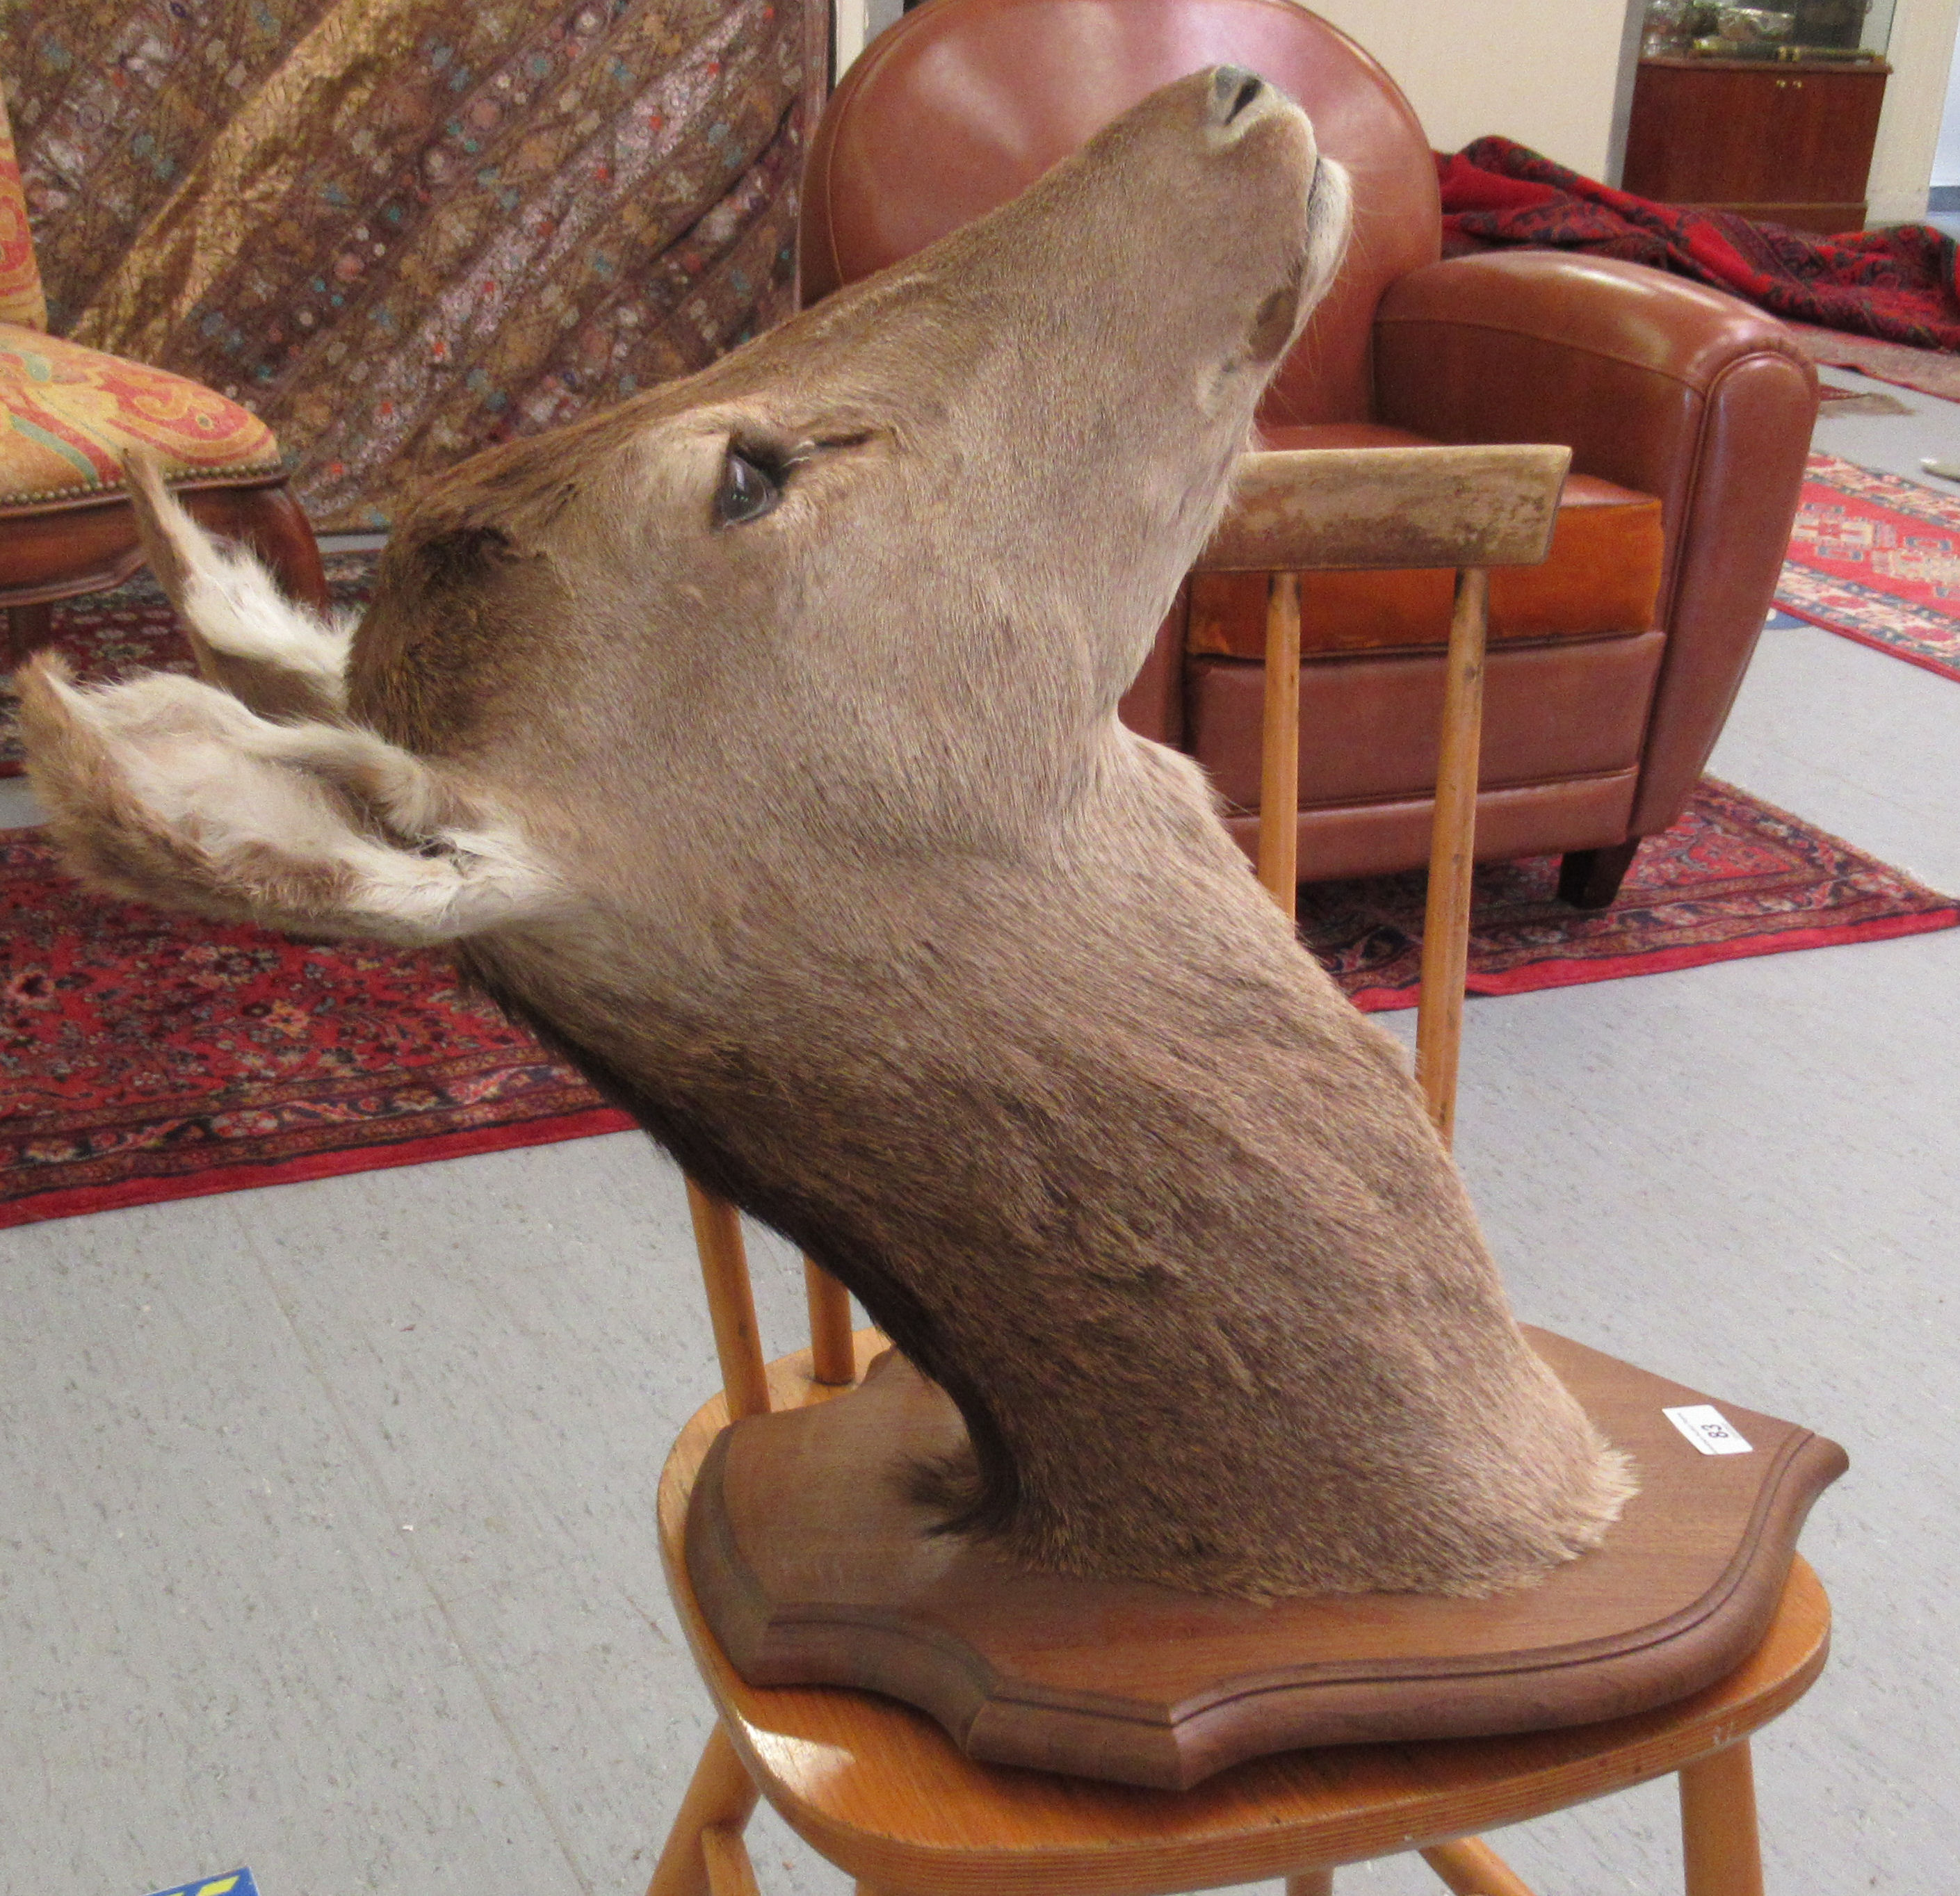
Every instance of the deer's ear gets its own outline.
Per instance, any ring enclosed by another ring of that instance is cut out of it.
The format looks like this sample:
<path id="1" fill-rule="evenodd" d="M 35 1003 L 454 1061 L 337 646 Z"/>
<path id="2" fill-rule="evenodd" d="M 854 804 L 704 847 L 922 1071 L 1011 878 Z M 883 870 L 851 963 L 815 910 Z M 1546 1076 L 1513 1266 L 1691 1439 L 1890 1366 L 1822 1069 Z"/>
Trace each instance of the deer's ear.
<path id="1" fill-rule="evenodd" d="M 345 674 L 355 615 L 324 616 L 285 597 L 270 575 L 250 552 L 214 539 L 192 520 L 164 483 L 160 466 L 148 451 L 133 448 L 125 457 L 126 483 L 146 561 L 185 623 L 202 674 L 262 716 L 329 718 L 345 708 Z"/>
<path id="2" fill-rule="evenodd" d="M 83 878 L 114 893 L 224 920 L 248 920 L 309 934 L 374 937 L 412 946 L 443 942 L 546 912 L 559 900 L 558 884 L 514 826 L 430 764 L 363 730 L 318 722 L 272 722 L 202 681 L 156 673 L 100 689 L 76 689 L 58 660 L 41 657 L 18 675 L 30 776 L 65 860 Z"/>

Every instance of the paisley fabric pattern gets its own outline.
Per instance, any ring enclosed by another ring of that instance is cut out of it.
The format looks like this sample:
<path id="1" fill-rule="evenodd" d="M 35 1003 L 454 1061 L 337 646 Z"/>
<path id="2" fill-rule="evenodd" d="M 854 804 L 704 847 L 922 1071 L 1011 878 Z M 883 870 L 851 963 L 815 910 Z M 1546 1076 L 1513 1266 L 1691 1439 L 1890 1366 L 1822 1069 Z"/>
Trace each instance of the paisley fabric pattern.
<path id="1" fill-rule="evenodd" d="M 4 97 L 0 97 L 0 323 L 14 323 L 35 329 L 45 329 L 46 322 L 45 298 L 27 217 L 24 191 Z"/>
<path id="2" fill-rule="evenodd" d="M 0 507 L 78 497 L 121 486 L 123 452 L 137 444 L 153 449 L 170 475 L 217 478 L 275 475 L 280 466 L 278 448 L 266 425 L 248 409 L 184 378 L 13 325 L 0 325 Z"/>
<path id="3" fill-rule="evenodd" d="M 428 477 L 485 444 L 560 422 L 698 367 L 788 311 L 802 139 L 822 91 L 824 0 L 16 0 L 0 19 L 0 68 L 8 73 L 27 202 L 56 332 L 209 385 L 263 418 L 289 453 L 298 497 L 323 529 L 374 527 Z"/>

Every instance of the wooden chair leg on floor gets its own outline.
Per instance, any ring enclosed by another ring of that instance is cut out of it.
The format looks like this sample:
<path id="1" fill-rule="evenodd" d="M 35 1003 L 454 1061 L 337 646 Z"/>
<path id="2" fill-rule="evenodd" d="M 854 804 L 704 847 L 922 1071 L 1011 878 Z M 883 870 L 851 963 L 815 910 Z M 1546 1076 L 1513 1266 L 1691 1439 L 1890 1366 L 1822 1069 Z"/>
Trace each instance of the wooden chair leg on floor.
<path id="1" fill-rule="evenodd" d="M 330 601 L 323 562 L 311 527 L 303 511 L 284 485 L 252 491 L 238 497 L 233 530 L 241 532 L 280 582 L 282 590 L 295 601 L 324 609 Z M 194 498 L 189 510 L 196 514 Z"/>
<path id="2" fill-rule="evenodd" d="M 751 1896 L 756 1885 L 740 1837 L 759 1796 L 723 1727 L 718 1723 L 693 1776 L 647 1891 L 647 1896 Z M 728 1879 L 746 1876 L 746 1883 Z"/>
<path id="3" fill-rule="evenodd" d="M 4 655 L 5 668 L 10 670 L 21 664 L 52 638 L 52 603 L 37 602 L 7 608 L 7 647 Z"/>
<path id="4" fill-rule="evenodd" d="M 1332 1869 L 1318 1869 L 1296 1872 L 1286 1877 L 1284 1885 L 1286 1896 L 1332 1896 L 1335 1872 Z"/>
<path id="5" fill-rule="evenodd" d="M 1533 1896 L 1529 1888 L 1489 1846 L 1474 1836 L 1427 1849 L 1420 1853 L 1456 1896 Z"/>
<path id="6" fill-rule="evenodd" d="M 760 1896 L 753 1866 L 739 1828 L 724 1824 L 709 1824 L 702 1833 L 702 1847 L 710 1896 Z"/>
<path id="7" fill-rule="evenodd" d="M 1678 1774 L 1686 1896 L 1764 1896 L 1752 1758 L 1746 1740 L 1683 1768 Z"/>

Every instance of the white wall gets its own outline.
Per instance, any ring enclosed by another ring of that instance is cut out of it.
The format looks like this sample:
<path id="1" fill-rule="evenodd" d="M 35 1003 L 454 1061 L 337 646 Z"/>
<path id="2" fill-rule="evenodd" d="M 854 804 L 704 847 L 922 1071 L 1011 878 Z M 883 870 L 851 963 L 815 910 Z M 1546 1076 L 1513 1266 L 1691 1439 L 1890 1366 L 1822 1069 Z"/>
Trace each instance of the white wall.
<path id="1" fill-rule="evenodd" d="M 1591 176 L 1603 175 L 1612 156 L 1615 92 L 1628 0 L 1319 0 L 1314 8 L 1372 52 L 1406 91 L 1437 148 L 1452 151 L 1484 132 L 1501 132 Z M 867 36 L 896 14 L 899 0 L 835 0 L 839 71 L 848 66 Z M 1929 4 L 1960 5 L 1960 0 L 1925 0 Z"/>
<path id="2" fill-rule="evenodd" d="M 1615 99 L 1629 17 L 1635 0 L 1319 0 L 1316 9 L 1374 53 L 1410 97 L 1433 146 L 1451 151 L 1485 132 L 1501 132 L 1587 175 L 1612 178 L 1619 161 Z M 1888 52 L 1892 65 L 1869 186 L 1873 224 L 1908 221 L 1923 216 L 1953 67 L 1960 0 L 1898 0 Z M 839 71 L 856 56 L 867 36 L 896 17 L 900 0 L 835 0 Z M 1952 151 L 1941 158 L 1940 181 L 1960 183 L 1960 111 L 1955 111 Z"/>
<path id="3" fill-rule="evenodd" d="M 902 16 L 904 0 L 833 0 L 837 71 L 840 77 L 868 40 Z"/>
<path id="4" fill-rule="evenodd" d="M 1869 186 L 1869 222 L 1873 224 L 1914 221 L 1925 215 L 1927 182 L 1933 177 L 1960 15 L 1960 0 L 1898 0 L 1887 56 L 1894 68 L 1888 83 Z M 1960 183 L 1960 170 L 1956 170 L 1952 181 Z"/>
<path id="5" fill-rule="evenodd" d="M 1591 177 L 1605 175 L 1612 157 L 1615 97 L 1628 0 L 1319 0 L 1315 8 L 1376 56 L 1409 97 L 1434 148 L 1450 151 L 1486 132 L 1503 133 Z"/>
<path id="6" fill-rule="evenodd" d="M 1960 47 L 1957 47 L 1949 75 L 1946 97 L 1930 181 L 1934 187 L 1960 186 Z"/>

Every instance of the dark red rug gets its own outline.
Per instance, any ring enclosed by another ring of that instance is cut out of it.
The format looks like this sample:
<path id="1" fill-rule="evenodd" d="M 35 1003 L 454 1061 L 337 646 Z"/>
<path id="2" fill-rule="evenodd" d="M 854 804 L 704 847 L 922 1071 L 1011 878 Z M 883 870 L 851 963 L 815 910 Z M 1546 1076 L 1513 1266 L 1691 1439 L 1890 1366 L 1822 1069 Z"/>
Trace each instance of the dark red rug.
<path id="1" fill-rule="evenodd" d="M 1558 859 L 1538 857 L 1477 869 L 1467 988 L 1472 995 L 1510 994 L 1691 968 L 1721 961 L 1942 930 L 1960 923 L 1960 905 L 1795 817 L 1712 778 L 1704 780 L 1679 823 L 1643 845 L 1613 906 L 1585 915 L 1557 900 Z M 1312 886 L 1302 892 L 1301 931 L 1324 964 L 1364 1011 L 1412 1007 L 1419 1001 L 1421 934 L 1426 877 L 1418 871 L 1400 876 Z"/>
<path id="2" fill-rule="evenodd" d="M 1794 322 L 1787 325 L 1799 348 L 1817 364 L 1852 369 L 1866 376 L 1948 400 L 1960 400 L 1960 356 L 1952 352 L 1921 348 Z"/>
<path id="3" fill-rule="evenodd" d="M 200 923 L 89 896 L 59 870 L 40 832 L 0 832 L 0 1227 L 94 1210 L 404 1164 L 622 1129 L 628 1123 L 482 1000 L 461 992 L 442 958 L 368 945 L 307 945 L 247 926 Z M 1473 994 L 1506 994 L 1693 966 L 1709 962 L 1950 927 L 1960 918 L 1955 904 L 1792 817 L 1710 781 L 1676 829 L 1647 845 L 1612 910 L 1583 916 L 1555 901 L 1556 864 L 1547 858 L 1480 870 L 1469 985 Z M 1360 1006 L 1374 1011 L 1415 1004 L 1424 883 L 1420 874 L 1309 889 L 1301 914 L 1306 936 Z"/>
<path id="4" fill-rule="evenodd" d="M 1790 320 L 1869 336 L 1924 349 L 1960 349 L 1960 257 L 1954 239 L 1925 224 L 1893 225 L 1822 237 L 1719 209 L 1654 202 L 1574 173 L 1506 137 L 1479 138 L 1455 155 L 1436 154 L 1447 239 L 1503 245 L 1559 248 L 1644 263 L 1708 284 Z"/>
<path id="5" fill-rule="evenodd" d="M 0 832 L 0 1226 L 621 1130 L 628 1124 L 483 998 L 462 992 L 444 957 L 371 944 L 309 945 L 247 925 L 207 924 L 90 895 L 59 870 L 40 831 Z"/>

